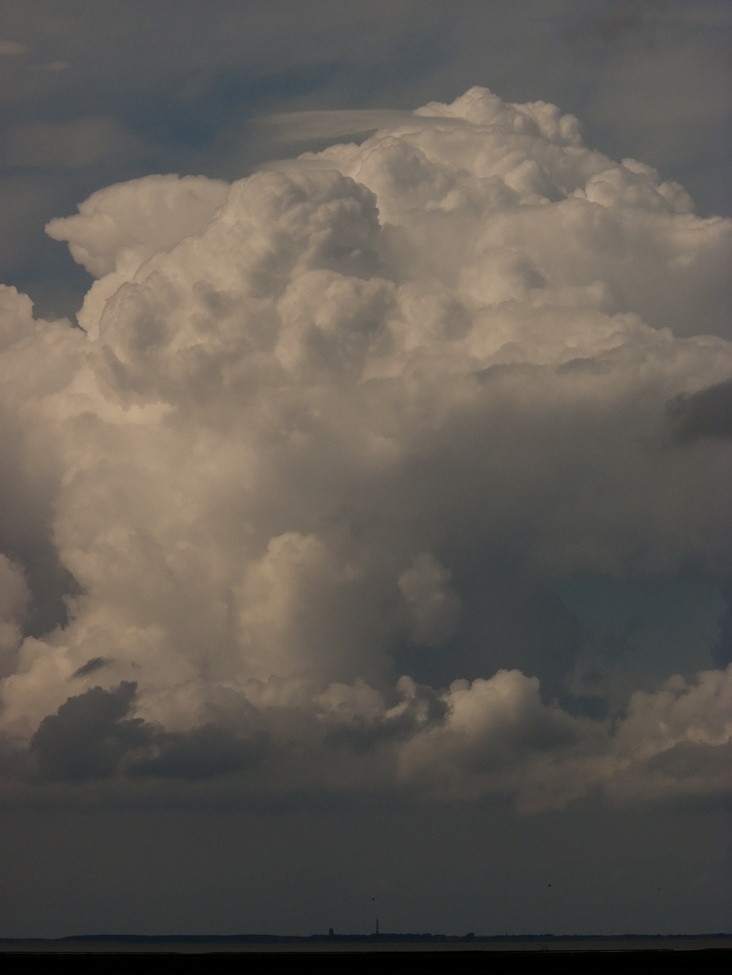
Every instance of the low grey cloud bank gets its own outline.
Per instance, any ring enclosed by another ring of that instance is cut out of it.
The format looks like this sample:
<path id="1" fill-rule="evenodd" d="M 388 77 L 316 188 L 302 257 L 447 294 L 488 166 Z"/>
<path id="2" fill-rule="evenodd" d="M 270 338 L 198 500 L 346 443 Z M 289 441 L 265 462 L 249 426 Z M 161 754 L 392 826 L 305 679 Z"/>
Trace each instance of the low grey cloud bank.
<path id="1" fill-rule="evenodd" d="M 509 794 L 526 812 L 560 807 L 597 792 L 622 803 L 728 794 L 732 671 L 713 668 L 710 643 L 689 647 L 683 668 L 639 650 L 632 670 L 639 683 L 620 696 L 608 663 L 590 673 L 580 620 L 562 600 L 562 587 L 581 577 L 648 580 L 689 572 L 729 592 L 730 438 L 715 417 L 728 398 L 732 361 L 728 316 L 730 220 L 698 217 L 685 190 L 632 158 L 618 163 L 583 145 L 578 120 L 543 102 L 513 105 L 477 87 L 453 102 L 384 117 L 372 137 L 275 164 L 232 184 L 200 177 L 151 176 L 102 189 L 47 229 L 94 278 L 75 327 L 33 319 L 31 301 L 11 288 L 2 289 L 2 444 L 8 461 L 0 519 L 2 728 L 9 757 L 6 795 L 31 797 L 50 787 L 135 798 L 158 794 L 182 802 L 223 796 L 260 799 L 304 793 L 405 795 L 427 802 Z"/>

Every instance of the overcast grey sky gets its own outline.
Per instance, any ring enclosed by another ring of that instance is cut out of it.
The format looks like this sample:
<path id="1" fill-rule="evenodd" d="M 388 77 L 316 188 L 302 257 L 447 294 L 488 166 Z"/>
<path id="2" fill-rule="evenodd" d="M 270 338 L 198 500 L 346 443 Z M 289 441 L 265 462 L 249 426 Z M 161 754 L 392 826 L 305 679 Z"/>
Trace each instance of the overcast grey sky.
<path id="1" fill-rule="evenodd" d="M 379 915 L 382 930 L 474 932 L 709 932 L 729 929 L 731 894 L 732 576 L 729 124 L 730 5 L 725 2 L 471 2 L 228 2 L 5 2 L 0 17 L 0 400 L 0 935 L 370 931 Z"/>

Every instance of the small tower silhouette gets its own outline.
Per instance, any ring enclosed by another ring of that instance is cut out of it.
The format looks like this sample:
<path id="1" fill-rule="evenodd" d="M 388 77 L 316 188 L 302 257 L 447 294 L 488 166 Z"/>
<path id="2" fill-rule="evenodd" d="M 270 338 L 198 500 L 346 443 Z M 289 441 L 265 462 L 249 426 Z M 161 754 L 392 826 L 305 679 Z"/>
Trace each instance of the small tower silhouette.
<path id="1" fill-rule="evenodd" d="M 378 936 L 380 932 L 379 931 L 379 919 L 377 916 L 376 920 L 375 931 L 376 936 Z"/>

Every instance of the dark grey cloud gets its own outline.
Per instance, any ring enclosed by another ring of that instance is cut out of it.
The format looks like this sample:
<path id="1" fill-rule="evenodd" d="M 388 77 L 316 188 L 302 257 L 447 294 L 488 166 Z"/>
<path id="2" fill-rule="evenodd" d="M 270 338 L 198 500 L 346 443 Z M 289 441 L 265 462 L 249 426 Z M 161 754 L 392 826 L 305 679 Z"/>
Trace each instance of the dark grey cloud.
<path id="1" fill-rule="evenodd" d="M 76 670 L 71 678 L 85 677 L 90 675 L 101 669 L 106 667 L 113 663 L 111 659 L 99 656 L 90 659 Z"/>
<path id="2" fill-rule="evenodd" d="M 266 739 L 263 733 L 253 734 L 245 739 L 210 724 L 184 732 L 159 732 L 152 735 L 148 753 L 129 762 L 128 771 L 131 776 L 193 780 L 206 779 L 239 771 L 255 764 L 263 758 L 265 753 Z"/>
<path id="3" fill-rule="evenodd" d="M 123 681 L 115 689 L 105 690 L 98 686 L 67 700 L 55 714 L 44 718 L 30 742 L 30 751 L 37 763 L 40 780 L 52 782 L 86 783 L 119 775 L 144 778 L 198 780 L 235 772 L 250 766 L 262 757 L 265 739 L 262 733 L 253 733 L 246 740 L 229 731 L 209 724 L 182 732 L 166 732 L 152 724 L 130 715 L 137 689 L 133 682 Z M 100 657 L 81 668 L 74 676 L 88 676 L 107 665 Z"/>
<path id="4" fill-rule="evenodd" d="M 682 742 L 648 762 L 648 773 L 660 772 L 678 780 L 683 779 L 698 778 L 701 784 L 709 781 L 714 778 L 723 779 L 727 776 L 730 762 L 732 758 L 732 743 L 728 743 L 721 748 L 703 743 Z"/>
<path id="5" fill-rule="evenodd" d="M 732 439 L 732 381 L 725 381 L 690 394 L 680 394 L 669 403 L 667 409 L 667 421 L 674 437 L 681 442 L 691 442 L 705 438 Z"/>
<path id="6" fill-rule="evenodd" d="M 31 740 L 30 749 L 37 759 L 40 777 L 50 780 L 84 780 L 109 777 L 116 773 L 121 761 L 128 751 L 146 745 L 149 741 L 149 731 L 141 719 L 127 717 L 136 693 L 136 684 L 126 681 L 110 692 L 99 687 L 94 687 L 78 696 L 69 698 L 58 710 L 57 714 L 44 718 Z"/>
<path id="7" fill-rule="evenodd" d="M 723 601 L 723 609 L 718 618 L 718 634 L 712 645 L 712 655 L 715 665 L 722 668 L 732 664 L 732 568 L 726 559 L 718 568 L 718 590 Z"/>
<path id="8" fill-rule="evenodd" d="M 626 44 L 637 45 L 647 49 L 653 45 L 658 21 L 654 15 L 662 14 L 669 9 L 669 0 L 606 0 L 602 3 L 592 2 L 586 5 L 587 11 L 579 15 L 569 29 L 567 36 L 571 43 L 581 46 L 598 42 L 608 47 Z"/>

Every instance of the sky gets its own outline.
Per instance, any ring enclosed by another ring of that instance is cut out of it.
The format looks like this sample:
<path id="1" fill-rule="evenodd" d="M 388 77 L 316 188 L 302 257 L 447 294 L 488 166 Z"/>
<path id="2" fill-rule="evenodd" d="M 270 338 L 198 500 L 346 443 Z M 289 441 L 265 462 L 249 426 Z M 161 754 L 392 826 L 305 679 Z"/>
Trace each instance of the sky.
<path id="1" fill-rule="evenodd" d="M 461 933 L 706 933 L 728 930 L 732 911 L 732 502 L 732 331 L 730 327 L 729 64 L 732 13 L 729 3 L 392 0 L 361 5 L 324 1 L 5 2 L 0 17 L 0 452 L 0 937 L 51 937 L 84 933 L 290 933 L 398 931 Z"/>

